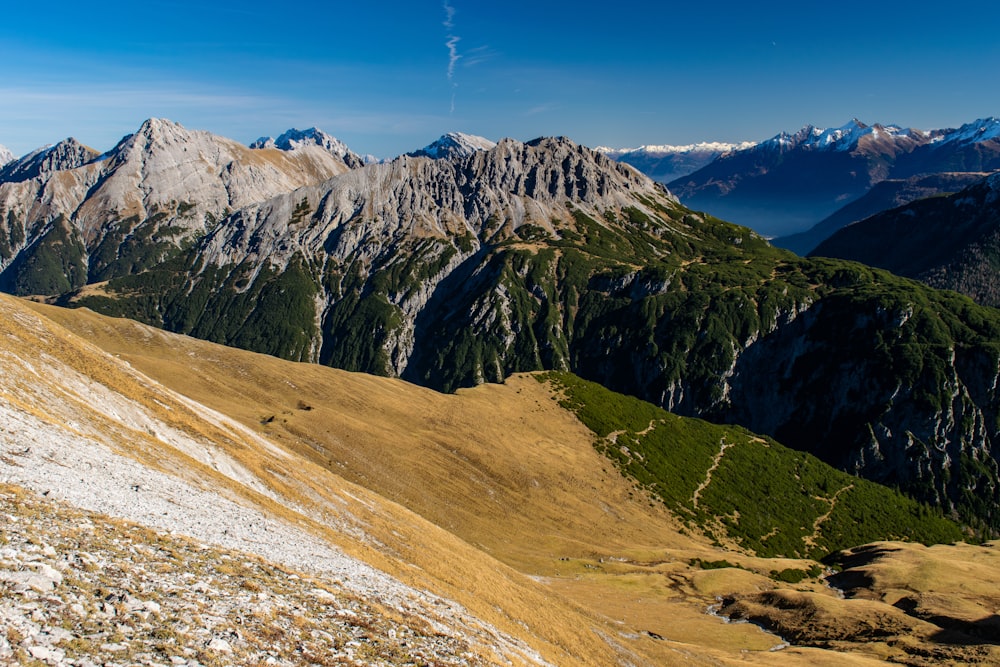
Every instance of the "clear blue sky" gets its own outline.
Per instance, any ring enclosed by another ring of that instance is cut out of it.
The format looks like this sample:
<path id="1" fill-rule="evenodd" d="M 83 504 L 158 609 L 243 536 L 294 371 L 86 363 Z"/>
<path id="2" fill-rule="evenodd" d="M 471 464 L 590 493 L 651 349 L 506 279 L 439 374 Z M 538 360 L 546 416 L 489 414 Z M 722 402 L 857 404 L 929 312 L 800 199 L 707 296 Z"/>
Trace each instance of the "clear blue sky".
<path id="1" fill-rule="evenodd" d="M 260 0 L 165 0 L 88 2 L 53 0 L 41 3 L 5 3 L 0 24 L 0 142 L 18 154 L 71 136 L 104 151 L 150 116 L 170 118 L 192 129 L 205 129 L 244 142 L 293 127 L 317 126 L 345 141 L 357 152 L 389 157 L 421 147 L 449 130 L 525 140 L 544 135 L 565 135 L 590 146 L 758 140 L 805 125 L 840 126 L 852 118 L 926 128 L 953 127 L 983 116 L 1000 115 L 1000 41 L 994 8 L 987 2 L 843 2 L 827 5 L 788 2 L 506 1 L 265 2 Z"/>

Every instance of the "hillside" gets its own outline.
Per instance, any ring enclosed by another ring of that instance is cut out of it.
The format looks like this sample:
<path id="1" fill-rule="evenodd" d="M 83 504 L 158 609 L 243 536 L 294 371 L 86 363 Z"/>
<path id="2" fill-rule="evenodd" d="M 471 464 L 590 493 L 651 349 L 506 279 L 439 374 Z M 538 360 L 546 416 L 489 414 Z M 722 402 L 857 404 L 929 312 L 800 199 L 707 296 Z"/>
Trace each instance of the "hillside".
<path id="1" fill-rule="evenodd" d="M 934 287 L 958 291 L 987 306 L 1000 306 L 1000 191 L 1000 176 L 994 175 L 983 179 L 950 196 L 917 201 L 905 206 L 883 212 L 844 228 L 819 245 L 812 254 L 818 256 L 839 257 L 864 262 L 926 283 Z"/>
<path id="2" fill-rule="evenodd" d="M 988 176 L 984 172 L 946 172 L 901 179 L 887 179 L 876 184 L 865 194 L 819 222 L 807 231 L 771 240 L 775 246 L 789 249 L 803 256 L 808 255 L 822 242 L 842 228 L 871 216 L 924 198 L 952 194 Z"/>
<path id="3" fill-rule="evenodd" d="M 676 413 L 743 426 L 867 478 L 895 486 L 986 531 L 998 530 L 998 464 L 993 455 L 1000 401 L 996 388 L 999 318 L 995 312 L 860 265 L 829 260 L 805 260 L 775 249 L 751 231 L 684 208 L 656 182 L 564 137 L 522 143 L 511 140 L 450 157 L 408 157 L 349 170 L 326 181 L 241 208 L 169 252 L 170 258 L 68 291 L 48 278 L 67 275 L 62 262 L 74 256 L 70 239 L 32 255 L 12 245 L 9 271 L 50 286 L 50 301 L 128 317 L 184 334 L 285 358 L 399 378 L 449 392 L 534 370 L 568 370 L 620 392 L 635 395 Z M 108 260 L 124 272 L 129 253 Z M 133 234 L 128 248 L 153 248 Z"/>
<path id="4" fill-rule="evenodd" d="M 630 664 L 870 664 L 889 653 L 912 665 L 930 650 L 960 661 L 991 653 L 988 646 L 939 644 L 931 633 L 908 639 L 906 651 L 894 647 L 892 625 L 877 643 L 844 631 L 834 651 L 789 647 L 770 652 L 781 640 L 747 624 L 726 624 L 705 611 L 720 596 L 751 595 L 761 591 L 807 590 L 834 606 L 851 604 L 808 574 L 822 569 L 810 561 L 754 557 L 730 538 L 721 549 L 624 476 L 595 447 L 595 435 L 559 404 L 549 384 L 527 375 L 446 396 L 393 380 L 292 363 L 173 335 L 123 320 L 3 299 L 5 392 L 0 483 L 24 485 L 51 497 L 44 500 L 7 485 L 3 491 L 34 535 L 32 548 L 17 529 L 7 529 L 3 568 L 19 570 L 36 548 L 46 566 L 63 573 L 55 594 L 85 606 L 84 626 L 47 601 L 41 618 L 3 621 L 41 628 L 45 619 L 66 618 L 71 635 L 100 618 L 91 585 L 120 596 L 132 620 L 113 638 L 64 643 L 57 631 L 20 646 L 115 657 L 105 644 L 126 644 L 130 655 L 192 651 L 201 659 L 274 650 L 321 622 L 329 604 L 358 614 L 341 613 L 332 638 L 312 635 L 310 650 L 363 650 L 370 661 L 395 663 L 401 651 L 472 663 Z M 217 619 L 203 628 L 186 623 L 154 637 L 144 633 L 140 611 L 168 621 L 180 612 L 162 587 L 175 579 L 174 565 L 197 575 L 186 581 L 214 590 L 211 609 L 192 610 Z M 247 592 L 267 595 L 282 637 L 253 635 L 257 616 L 232 635 L 232 604 L 246 604 Z M 113 583 L 98 582 L 64 550 L 69 546 L 106 570 L 127 573 Z M 53 507 L 51 498 L 140 523 L 150 532 L 63 505 Z M 706 504 L 726 473 L 707 474 L 701 495 Z M 160 561 L 158 585 L 143 575 L 147 555 Z M 876 623 L 889 602 L 858 613 Z M 371 642 L 373 627 L 396 632 L 379 641 Z M 76 533 L 89 522 L 102 530 Z"/>

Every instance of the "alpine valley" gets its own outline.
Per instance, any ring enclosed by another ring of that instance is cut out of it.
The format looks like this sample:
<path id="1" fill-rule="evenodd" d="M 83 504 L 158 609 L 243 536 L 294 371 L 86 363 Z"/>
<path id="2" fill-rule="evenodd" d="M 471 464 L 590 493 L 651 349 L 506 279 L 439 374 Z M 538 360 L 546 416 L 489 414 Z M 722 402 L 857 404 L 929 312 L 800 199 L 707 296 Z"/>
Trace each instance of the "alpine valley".
<path id="1" fill-rule="evenodd" d="M 1 481 L 5 507 L 38 507 L 15 518 L 48 531 L 44 548 L 8 529 L 0 541 L 0 585 L 25 596 L 73 583 L 78 600 L 35 601 L 34 615 L 0 609 L 15 629 L 0 637 L 0 659 L 100 657 L 106 664 L 133 664 L 145 656 L 227 662 L 307 664 L 319 652 L 369 664 L 759 664 L 995 661 L 997 596 L 980 575 L 995 562 L 994 547 L 952 543 L 994 538 L 1000 530 L 1000 392 L 1000 312 L 958 295 L 849 260 L 797 257 L 751 230 L 684 207 L 670 191 L 630 166 L 562 137 L 494 142 L 456 132 L 413 154 L 376 164 L 316 128 L 250 146 L 153 118 L 105 154 L 69 139 L 0 168 L 0 289 L 42 304 L 3 296 Z M 96 594 L 118 615 L 174 613 L 164 600 L 140 604 L 149 587 L 120 591 L 79 563 L 111 559 L 116 548 L 145 554 L 104 512 L 160 530 L 180 505 L 202 548 L 149 536 L 165 554 L 258 546 L 252 555 L 215 551 L 197 566 L 202 588 L 232 607 L 178 611 L 169 638 L 135 624 L 106 637 L 85 624 L 109 609 L 83 604 Z M 288 585 L 267 576 L 244 586 L 249 570 L 274 573 L 274 563 L 318 579 L 281 595 L 322 597 L 361 623 L 319 626 L 269 606 L 279 637 L 237 610 Z M 53 544 L 86 522 L 110 526 L 90 558 L 61 564 Z M 287 551 L 308 537 L 362 562 L 352 573 Z M 69 649 L 38 619 L 75 605 L 77 636 Z M 126 481 L 149 506 L 93 494 Z M 273 546 L 236 538 L 245 525 L 271 526 Z M 782 638 L 706 615 L 707 607 L 730 618 L 749 618 Z M 235 517 L 217 530 L 206 512 L 217 506 Z M 204 615 L 218 626 L 198 633 Z M 38 517 L 67 516 L 63 527 Z M 819 579 L 828 564 L 840 578 Z M 24 488 L 64 499 L 66 507 Z"/>
<path id="2" fill-rule="evenodd" d="M 973 121 L 956 128 L 925 130 L 878 124 L 868 125 L 856 119 L 839 128 L 824 128 L 808 125 L 795 132 L 781 132 L 768 140 L 727 150 L 691 172 L 663 181 L 684 204 L 750 227 L 768 237 L 776 237 L 774 243 L 805 255 L 840 227 L 887 208 L 895 198 L 895 205 L 905 204 L 920 196 L 954 192 L 974 180 L 1000 168 L 1000 119 L 993 117 Z M 647 159 L 637 159 L 627 152 L 619 157 L 646 171 L 652 166 Z M 859 200 L 882 184 L 877 195 L 862 205 Z M 871 207 L 885 201 L 883 208 Z"/>

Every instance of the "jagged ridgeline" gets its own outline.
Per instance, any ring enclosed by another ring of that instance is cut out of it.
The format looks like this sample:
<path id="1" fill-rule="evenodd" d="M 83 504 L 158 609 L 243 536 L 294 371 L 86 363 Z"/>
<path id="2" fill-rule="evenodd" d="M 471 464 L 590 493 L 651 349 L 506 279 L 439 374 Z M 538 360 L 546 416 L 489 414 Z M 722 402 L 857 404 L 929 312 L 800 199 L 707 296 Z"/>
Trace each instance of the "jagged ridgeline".
<path id="1" fill-rule="evenodd" d="M 920 541 L 926 544 L 954 542 L 964 538 L 959 526 L 931 508 L 883 486 L 844 473 L 808 454 L 792 450 L 768 438 L 762 438 L 737 426 L 714 425 L 699 419 L 680 417 L 639 399 L 622 395 L 568 373 L 552 373 L 536 376 L 541 382 L 550 382 L 562 396 L 561 404 L 572 411 L 597 435 L 595 447 L 615 462 L 619 469 L 665 503 L 680 519 L 721 543 L 734 543 L 761 556 L 808 557 L 818 559 L 848 546 L 884 540 Z"/>
<path id="2" fill-rule="evenodd" d="M 86 285 L 35 281 L 60 302 L 133 318 L 167 329 L 282 357 L 403 378 L 446 391 L 535 369 L 567 370 L 676 412 L 744 426 L 862 476 L 886 483 L 956 513 L 977 527 L 1000 528 L 998 466 L 992 450 L 1000 429 L 997 385 L 1000 356 L 1000 315 L 965 299 L 847 261 L 803 259 L 772 247 L 754 232 L 684 208 L 660 186 L 628 167 L 560 137 L 524 143 L 505 139 L 492 148 L 442 157 L 401 157 L 389 163 L 350 168 L 342 160 L 326 170 L 334 174 L 280 196 L 263 197 L 266 169 L 305 169 L 301 154 L 260 153 L 227 145 L 230 163 L 194 161 L 198 175 L 216 169 L 224 186 L 199 186 L 219 196 L 204 201 L 181 188 L 146 198 L 132 218 L 85 198 L 56 225 L 55 204 L 33 210 L 8 195 L 4 210 L 11 257 L 4 265 L 3 285 L 24 294 L 32 251 L 49 266 L 86 266 Z M 129 157 L 150 145 L 157 159 L 174 156 L 166 173 L 175 181 L 191 161 L 178 156 L 188 144 L 177 128 L 155 127 L 127 145 Z M 155 259 L 133 260 L 150 225 L 149 239 L 160 242 Z M 229 203 L 253 198 L 237 186 L 253 182 L 257 200 L 227 214 Z M 68 172 L 84 183 L 92 163 Z M 68 175 L 44 183 L 54 194 Z M 110 166 L 94 184 L 114 181 Z M 201 155 L 211 140 L 199 133 Z"/>

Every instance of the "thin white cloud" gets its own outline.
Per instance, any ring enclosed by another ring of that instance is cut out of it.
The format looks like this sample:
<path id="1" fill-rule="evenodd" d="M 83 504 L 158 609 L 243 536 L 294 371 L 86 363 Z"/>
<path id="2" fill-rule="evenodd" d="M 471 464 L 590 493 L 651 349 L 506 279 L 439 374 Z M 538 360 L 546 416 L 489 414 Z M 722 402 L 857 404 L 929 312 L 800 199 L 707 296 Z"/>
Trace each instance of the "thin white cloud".
<path id="1" fill-rule="evenodd" d="M 461 56 L 457 52 L 457 45 L 460 40 L 458 36 L 449 35 L 446 44 L 449 51 L 449 62 L 447 72 L 447 76 L 450 82 L 453 78 L 456 65 Z"/>
<path id="2" fill-rule="evenodd" d="M 497 53 L 488 46 L 480 46 L 468 50 L 462 55 L 463 63 L 463 67 L 473 67 L 493 59 Z"/>
<path id="3" fill-rule="evenodd" d="M 453 88 L 457 88 L 457 85 L 454 81 L 454 75 L 456 66 L 461 57 L 458 51 L 458 44 L 461 38 L 455 34 L 454 25 L 455 8 L 450 4 L 448 0 L 444 1 L 443 6 L 446 17 L 442 25 L 446 28 L 447 34 L 447 39 L 445 44 L 448 51 L 449 57 L 447 71 L 447 80 L 452 84 Z M 453 89 L 451 100 L 451 112 L 454 112 L 455 106 L 455 93 Z"/>

